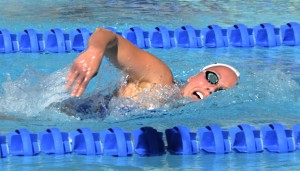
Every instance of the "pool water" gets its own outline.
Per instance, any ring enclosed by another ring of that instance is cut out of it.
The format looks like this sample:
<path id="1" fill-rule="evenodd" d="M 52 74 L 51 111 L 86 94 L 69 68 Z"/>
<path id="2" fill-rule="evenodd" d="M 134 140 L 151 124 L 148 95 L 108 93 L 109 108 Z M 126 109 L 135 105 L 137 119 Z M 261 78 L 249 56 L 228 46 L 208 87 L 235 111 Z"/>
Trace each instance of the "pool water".
<path id="1" fill-rule="evenodd" d="M 1 122 L 0 134 L 6 134 L 18 128 L 26 128 L 32 132 L 37 133 L 51 127 L 56 127 L 67 132 L 82 127 L 87 127 L 95 131 L 99 131 L 117 126 L 130 131 L 146 126 L 151 126 L 162 132 L 166 129 L 179 125 L 184 125 L 188 127 L 195 133 L 198 128 L 210 125 L 217 125 L 225 129 L 244 123 L 252 125 L 258 129 L 262 126 L 272 123 L 281 123 L 290 128 L 294 125 L 300 123 L 300 48 L 283 46 L 268 48 L 256 47 L 250 48 L 208 48 L 186 49 L 182 48 L 162 49 L 145 49 L 158 57 L 170 66 L 176 81 L 180 84 L 185 82 L 189 76 L 197 73 L 203 66 L 215 62 L 227 63 L 233 65 L 240 71 L 241 75 L 238 86 L 230 90 L 217 92 L 204 101 L 192 102 L 185 100 L 169 103 L 159 108 L 152 110 L 139 109 L 123 110 L 121 101 L 115 100 L 106 112 L 107 117 L 103 118 L 91 115 L 87 116 L 69 116 L 50 107 L 52 103 L 57 103 L 69 98 L 69 92 L 64 89 L 65 77 L 72 62 L 79 53 L 74 52 L 68 53 L 20 53 L 0 54 L 0 117 L 4 118 Z M 277 27 L 292 21 L 298 21 L 300 2 L 287 1 L 274 1 L 270 2 L 258 1 L 253 2 L 235 1 L 163 1 L 87 1 L 83 2 L 66 0 L 56 1 L 44 0 L 39 3 L 34 3 L 27 1 L 11 0 L 7 2 L 0 2 L 0 6 L 5 7 L 0 12 L 0 25 L 14 33 L 30 28 L 43 32 L 58 27 L 67 32 L 80 27 L 85 27 L 92 31 L 98 27 L 115 27 L 119 32 L 134 26 L 139 26 L 146 30 L 150 30 L 161 24 L 172 30 L 185 25 L 191 25 L 197 28 L 202 29 L 211 24 L 217 24 L 225 29 L 240 22 L 251 28 L 261 23 L 269 22 Z M 55 166 L 57 170 L 150 170 L 252 170 L 276 170 L 283 167 L 289 170 L 297 169 L 296 165 L 300 158 L 299 151 L 285 154 L 275 154 L 266 151 L 258 154 L 244 154 L 232 153 L 225 155 L 210 155 L 202 153 L 197 155 L 187 156 L 174 156 L 169 154 L 157 157 L 141 157 L 135 154 L 131 157 L 117 158 L 106 156 L 56 155 L 40 155 L 32 157 L 21 157 L 11 156 L 0 160 L 0 166 L 6 170 L 52 170 Z M 90 84 L 84 97 L 99 93 L 105 95 L 110 94 L 117 85 L 121 75 L 113 66 L 104 60 L 98 75 Z"/>

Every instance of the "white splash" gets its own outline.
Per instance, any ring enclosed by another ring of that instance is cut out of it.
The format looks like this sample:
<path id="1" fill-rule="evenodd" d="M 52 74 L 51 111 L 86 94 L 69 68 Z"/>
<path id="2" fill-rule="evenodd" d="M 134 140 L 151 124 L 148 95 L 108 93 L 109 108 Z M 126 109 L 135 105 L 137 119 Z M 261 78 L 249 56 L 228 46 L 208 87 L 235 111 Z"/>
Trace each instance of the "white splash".
<path id="1" fill-rule="evenodd" d="M 52 103 L 63 100 L 69 97 L 69 92 L 66 91 L 65 86 L 66 81 L 65 77 L 68 71 L 69 71 L 69 67 L 67 67 L 50 74 L 42 74 L 31 68 L 26 68 L 22 75 L 16 80 L 12 80 L 8 74 L 7 81 L 2 84 L 3 92 L 0 96 L 0 109 L 1 113 L 14 113 L 19 116 L 25 115 L 26 116 L 33 116 L 38 115 L 48 106 Z"/>

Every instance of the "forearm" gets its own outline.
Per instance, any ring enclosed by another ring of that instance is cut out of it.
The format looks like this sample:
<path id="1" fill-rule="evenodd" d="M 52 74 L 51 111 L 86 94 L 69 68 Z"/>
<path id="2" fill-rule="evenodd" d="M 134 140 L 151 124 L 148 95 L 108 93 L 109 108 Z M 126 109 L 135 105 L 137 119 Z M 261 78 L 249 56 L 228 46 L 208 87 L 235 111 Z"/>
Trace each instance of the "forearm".
<path id="1" fill-rule="evenodd" d="M 68 89 L 74 84 L 71 95 L 76 96 L 74 95 L 79 96 L 82 94 L 86 87 L 88 83 L 96 73 L 97 73 L 102 61 L 104 53 L 105 53 L 106 49 L 113 45 L 117 40 L 116 35 L 110 31 L 100 28 L 95 30 L 95 31 L 90 38 L 88 44 L 88 48 L 75 59 L 73 63 L 72 67 L 67 77 L 67 81 L 66 88 Z"/>

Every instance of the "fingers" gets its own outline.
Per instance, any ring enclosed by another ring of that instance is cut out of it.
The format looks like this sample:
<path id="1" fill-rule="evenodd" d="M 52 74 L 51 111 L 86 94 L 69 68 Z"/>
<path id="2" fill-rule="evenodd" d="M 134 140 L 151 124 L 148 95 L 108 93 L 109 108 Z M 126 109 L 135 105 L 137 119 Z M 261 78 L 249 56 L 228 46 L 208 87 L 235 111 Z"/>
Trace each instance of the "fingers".
<path id="1" fill-rule="evenodd" d="M 67 80 L 67 82 L 65 86 L 66 89 L 69 89 L 74 85 L 71 92 L 71 96 L 79 96 L 83 93 L 87 86 L 89 82 L 93 77 L 97 75 L 97 70 L 99 66 L 97 67 L 96 65 L 96 67 L 92 65 L 93 63 L 92 62 L 88 62 L 83 59 L 81 60 L 77 60 L 74 62 L 72 67 L 66 78 Z"/>
<path id="2" fill-rule="evenodd" d="M 83 94 L 83 93 L 87 86 L 89 82 L 97 73 L 93 75 L 89 74 L 85 75 L 86 74 L 81 74 L 77 77 L 76 82 L 73 89 L 71 93 L 71 96 L 75 96 L 78 97 Z"/>
<path id="3" fill-rule="evenodd" d="M 76 79 L 79 74 L 80 73 L 76 70 L 74 65 L 73 65 L 66 79 L 67 81 L 65 88 L 68 89 L 72 86 L 73 83 Z"/>
<path id="4" fill-rule="evenodd" d="M 71 93 L 71 96 L 77 96 L 77 97 L 81 95 L 81 94 L 83 94 L 78 92 L 83 92 L 84 90 L 85 89 L 81 90 L 82 88 L 82 83 L 84 80 L 84 76 L 81 75 L 80 74 L 77 78 L 74 86 Z"/>
<path id="5" fill-rule="evenodd" d="M 86 78 L 85 78 L 79 87 L 76 93 L 76 95 L 77 97 L 81 95 L 82 95 L 88 84 L 90 79 Z"/>

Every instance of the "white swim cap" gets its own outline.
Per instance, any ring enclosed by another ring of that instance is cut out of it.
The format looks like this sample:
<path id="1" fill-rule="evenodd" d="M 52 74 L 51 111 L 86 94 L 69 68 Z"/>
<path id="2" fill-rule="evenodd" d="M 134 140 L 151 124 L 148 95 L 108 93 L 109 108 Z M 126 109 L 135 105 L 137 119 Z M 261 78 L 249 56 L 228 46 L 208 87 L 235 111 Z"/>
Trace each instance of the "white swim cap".
<path id="1" fill-rule="evenodd" d="M 219 63 L 213 63 L 215 64 L 211 64 L 206 66 L 201 70 L 205 70 L 209 68 L 219 66 L 223 66 L 228 68 L 232 70 L 237 76 L 239 79 L 240 73 L 239 74 L 238 70 L 231 66 L 227 64 Z"/>

